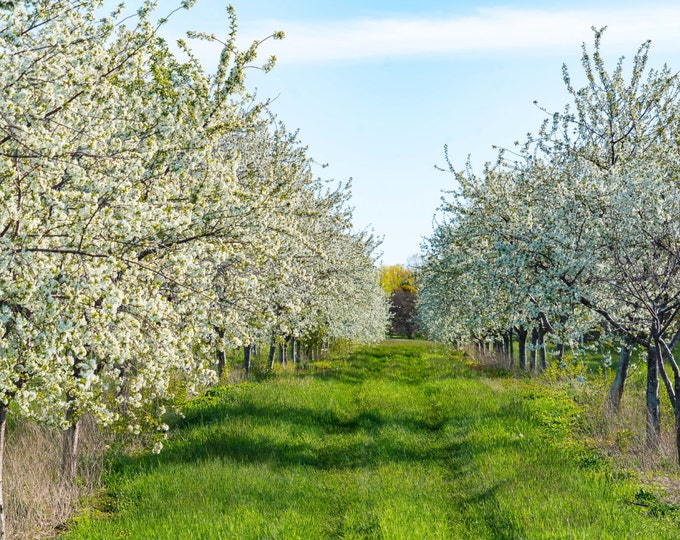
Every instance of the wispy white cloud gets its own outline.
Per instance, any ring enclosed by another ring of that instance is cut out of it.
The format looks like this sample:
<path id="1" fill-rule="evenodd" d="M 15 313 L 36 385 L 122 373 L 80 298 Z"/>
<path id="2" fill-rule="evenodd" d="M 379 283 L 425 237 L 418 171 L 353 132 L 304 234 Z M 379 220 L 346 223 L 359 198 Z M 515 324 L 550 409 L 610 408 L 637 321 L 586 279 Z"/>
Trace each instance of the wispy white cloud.
<path id="1" fill-rule="evenodd" d="M 516 51 L 541 53 L 551 49 L 573 48 L 575 44 L 592 41 L 591 27 L 609 26 L 606 36 L 606 46 L 626 45 L 627 50 L 647 39 L 652 39 L 656 48 L 680 50 L 680 6 L 663 5 L 653 6 L 627 7 L 615 9 L 589 9 L 550 11 L 503 8 L 481 9 L 473 15 L 447 18 L 402 18 L 304 22 L 286 21 L 264 21 L 249 27 L 245 40 L 261 37 L 274 30 L 283 29 L 286 33 L 286 39 L 266 47 L 264 52 L 276 54 L 280 62 L 292 63 L 465 53 L 470 52 L 509 52 Z"/>

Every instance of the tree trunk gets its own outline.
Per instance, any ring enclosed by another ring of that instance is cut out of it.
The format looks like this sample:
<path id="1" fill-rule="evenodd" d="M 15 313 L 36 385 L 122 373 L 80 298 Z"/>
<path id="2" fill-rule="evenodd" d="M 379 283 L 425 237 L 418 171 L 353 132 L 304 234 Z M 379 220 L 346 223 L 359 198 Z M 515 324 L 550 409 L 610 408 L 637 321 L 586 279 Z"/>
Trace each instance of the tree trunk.
<path id="1" fill-rule="evenodd" d="M 218 380 L 221 380 L 225 365 L 225 352 L 222 350 L 218 349 L 216 354 L 217 366 L 217 370 Z"/>
<path id="2" fill-rule="evenodd" d="M 220 341 L 217 350 L 216 354 L 217 370 L 218 380 L 221 380 L 225 365 L 226 361 L 225 354 L 223 347 L 224 330 L 216 328 L 215 329 Z"/>
<path id="3" fill-rule="evenodd" d="M 295 338 L 291 338 L 289 342 L 289 352 L 290 350 L 289 357 L 293 364 L 297 364 L 297 350 L 296 348 L 297 342 Z"/>
<path id="4" fill-rule="evenodd" d="M 621 401 L 627 376 L 631 353 L 628 345 L 625 343 L 621 345 L 619 362 L 617 368 L 615 378 L 610 389 L 609 398 L 609 403 L 612 410 L 618 413 L 620 410 Z"/>
<path id="5" fill-rule="evenodd" d="M 531 332 L 531 340 L 530 363 L 530 369 L 532 372 L 536 372 L 537 364 L 536 359 L 537 361 L 537 353 L 538 335 L 538 331 L 534 325 Z"/>
<path id="6" fill-rule="evenodd" d="M 80 419 L 73 420 L 73 412 L 70 407 L 67 416 L 67 420 L 71 422 L 68 428 L 63 432 L 62 451 L 62 458 L 61 469 L 63 478 L 71 481 L 75 481 L 77 476 L 78 454 L 79 450 L 80 424 L 81 425 Z"/>
<path id="7" fill-rule="evenodd" d="M 546 333 L 542 326 L 538 329 L 538 344 L 540 348 L 539 351 L 540 355 L 540 367 L 541 371 L 545 371 L 547 368 L 547 354 L 545 340 L 545 335 Z"/>
<path id="8" fill-rule="evenodd" d="M 5 435 L 6 431 L 6 422 L 8 409 L 8 405 L 0 402 L 0 540 L 6 540 L 5 514 L 3 486 L 4 468 L 3 469 L 4 461 Z"/>
<path id="9" fill-rule="evenodd" d="M 279 363 L 283 365 L 284 367 L 286 364 L 286 353 L 285 348 L 283 343 L 281 341 L 278 346 L 278 357 Z"/>
<path id="10" fill-rule="evenodd" d="M 680 464 L 680 406 L 676 405 L 674 412 L 675 420 L 675 436 L 676 448 L 678 464 Z"/>
<path id="11" fill-rule="evenodd" d="M 270 371 L 273 367 L 276 351 L 276 345 L 274 341 L 272 341 L 270 345 L 270 347 L 268 357 L 268 368 Z"/>
<path id="12" fill-rule="evenodd" d="M 77 474 L 80 428 L 80 419 L 76 417 L 75 398 L 69 394 L 68 397 L 68 407 L 66 412 L 65 419 L 69 426 L 62 434 L 62 458 L 61 469 L 62 477 L 68 481 L 75 482 Z M 79 379 L 82 375 L 78 359 L 74 356 L 73 374 L 74 380 Z"/>
<path id="13" fill-rule="evenodd" d="M 565 347 L 563 342 L 561 342 L 557 344 L 557 359 L 558 363 L 559 363 L 563 362 L 564 356 Z"/>
<path id="14" fill-rule="evenodd" d="M 514 369 L 515 365 L 514 349 L 513 334 L 513 330 L 514 329 L 510 328 L 507 333 L 508 339 L 509 363 L 510 369 Z"/>
<path id="15" fill-rule="evenodd" d="M 674 373 L 674 384 L 672 402 L 673 400 L 675 436 L 676 448 L 678 463 L 680 466 L 680 374 L 671 349 L 667 347 L 666 352 L 670 354 L 669 362 L 671 362 Z M 664 354 L 660 351 L 660 355 Z"/>
<path id="16" fill-rule="evenodd" d="M 659 367 L 658 350 L 654 345 L 650 345 L 648 349 L 647 368 L 647 387 L 646 391 L 647 421 L 646 425 L 647 445 L 651 448 L 658 448 L 660 440 L 660 413 L 659 390 Z"/>
<path id="17" fill-rule="evenodd" d="M 507 331 L 503 333 L 503 356 L 504 362 L 508 365 L 510 365 L 510 359 L 509 354 L 510 350 L 509 345 L 509 335 Z"/>
<path id="18" fill-rule="evenodd" d="M 245 372 L 246 379 L 250 374 L 251 365 L 251 361 L 252 345 L 247 345 L 243 347 L 244 361 L 243 365 Z"/>
<path id="19" fill-rule="evenodd" d="M 518 339 L 518 354 L 519 358 L 518 360 L 520 369 L 526 372 L 527 368 L 527 362 L 526 347 L 527 335 L 528 333 L 526 329 L 521 327 L 517 329 Z"/>
<path id="20" fill-rule="evenodd" d="M 660 339 L 655 342 L 660 346 L 658 350 L 659 366 L 659 370 L 666 388 L 673 407 L 676 451 L 676 457 L 680 465 L 680 369 L 675 360 L 672 350 L 674 346 L 672 341 L 670 347 Z M 670 364 L 674 375 L 674 381 L 672 385 L 665 369 L 665 364 L 666 360 Z"/>
<path id="21" fill-rule="evenodd" d="M 680 378 L 676 373 L 675 377 L 674 386 L 675 400 L 674 405 L 675 427 L 676 450 L 677 452 L 678 464 L 680 464 Z"/>

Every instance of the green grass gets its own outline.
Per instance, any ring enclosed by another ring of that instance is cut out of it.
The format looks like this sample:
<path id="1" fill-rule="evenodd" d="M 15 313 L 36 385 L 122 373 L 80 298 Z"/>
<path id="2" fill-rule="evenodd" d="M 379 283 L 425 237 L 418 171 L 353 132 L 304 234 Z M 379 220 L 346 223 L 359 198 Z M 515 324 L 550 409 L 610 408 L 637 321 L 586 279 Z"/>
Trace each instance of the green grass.
<path id="1" fill-rule="evenodd" d="M 80 516 L 63 538 L 217 539 L 228 538 L 320 539 L 324 538 L 447 539 L 470 538 L 676 538 L 679 522 L 677 509 L 663 504 L 626 478 L 618 478 L 606 461 L 572 437 L 581 412 L 567 393 L 547 389 L 534 382 L 471 370 L 460 360 L 427 343 L 399 341 L 360 350 L 345 358 L 312 366 L 304 373 L 285 372 L 260 382 L 215 389 L 187 406 L 185 419 L 178 422 L 162 454 L 118 460 L 107 480 L 108 490 L 97 510 Z"/>

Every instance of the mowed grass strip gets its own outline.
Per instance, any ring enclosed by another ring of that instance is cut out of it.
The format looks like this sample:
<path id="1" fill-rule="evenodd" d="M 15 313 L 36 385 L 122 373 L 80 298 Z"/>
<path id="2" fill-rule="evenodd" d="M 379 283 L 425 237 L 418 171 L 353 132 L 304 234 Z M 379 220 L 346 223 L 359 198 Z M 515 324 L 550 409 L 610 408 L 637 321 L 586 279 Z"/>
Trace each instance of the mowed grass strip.
<path id="1" fill-rule="evenodd" d="M 615 479 L 608 465 L 574 441 L 571 433 L 579 411 L 567 396 L 543 388 L 530 381 L 480 374 L 443 350 L 425 342 L 386 342 L 302 373 L 284 373 L 260 382 L 216 389 L 187 406 L 185 419 L 178 424 L 161 454 L 120 461 L 109 478 L 105 513 L 92 513 L 79 517 L 63 538 L 217 539 L 240 538 L 320 539 L 325 538 L 445 539 L 486 538 L 676 538 L 679 522 L 675 509 L 652 513 L 646 507 L 634 504 L 637 487 L 627 479 Z"/>

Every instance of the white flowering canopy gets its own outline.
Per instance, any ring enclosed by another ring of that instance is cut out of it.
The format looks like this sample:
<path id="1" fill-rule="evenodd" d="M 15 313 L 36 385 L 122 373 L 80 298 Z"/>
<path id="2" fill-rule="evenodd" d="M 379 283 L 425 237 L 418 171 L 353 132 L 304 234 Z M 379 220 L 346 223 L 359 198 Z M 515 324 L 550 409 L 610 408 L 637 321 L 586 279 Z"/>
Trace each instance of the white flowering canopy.
<path id="1" fill-rule="evenodd" d="M 135 18 L 123 22 L 119 11 L 104 19 L 96 18 L 101 2 L 62 0 L 27 0 L 5 3 L 0 12 L 0 403 L 14 404 L 20 413 L 60 426 L 81 414 L 92 411 L 102 423 L 122 420 L 135 431 L 148 414 L 149 406 L 171 396 L 171 381 L 183 380 L 190 389 L 212 381 L 214 348 L 245 344 L 273 332 L 303 336 L 324 329 L 330 336 L 371 341 L 383 336 L 388 309 L 377 284 L 372 242 L 352 232 L 347 187 L 328 190 L 311 176 L 311 161 L 297 139 L 275 123 L 245 91 L 244 68 L 256 60 L 257 44 L 245 51 L 235 49 L 234 20 L 215 75 L 208 75 L 183 43 L 189 60 L 179 61 L 157 35 L 152 2 L 145 2 Z"/>

